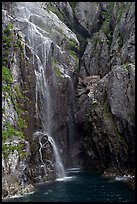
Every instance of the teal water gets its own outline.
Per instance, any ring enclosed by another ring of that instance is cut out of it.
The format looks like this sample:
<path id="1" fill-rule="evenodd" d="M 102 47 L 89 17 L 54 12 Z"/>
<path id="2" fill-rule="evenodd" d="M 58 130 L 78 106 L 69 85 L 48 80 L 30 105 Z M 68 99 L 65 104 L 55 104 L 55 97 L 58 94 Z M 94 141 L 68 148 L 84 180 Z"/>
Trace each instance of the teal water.
<path id="1" fill-rule="evenodd" d="M 66 178 L 41 184 L 39 184 L 36 188 L 34 193 L 33 194 L 29 194 L 22 197 L 18 197 L 4 200 L 6 202 L 135 202 L 135 193 L 128 186 L 123 183 L 119 181 L 113 181 L 107 178 L 102 177 L 99 173 L 92 171 L 80 171 L 77 169 L 70 169 L 67 174 Z"/>

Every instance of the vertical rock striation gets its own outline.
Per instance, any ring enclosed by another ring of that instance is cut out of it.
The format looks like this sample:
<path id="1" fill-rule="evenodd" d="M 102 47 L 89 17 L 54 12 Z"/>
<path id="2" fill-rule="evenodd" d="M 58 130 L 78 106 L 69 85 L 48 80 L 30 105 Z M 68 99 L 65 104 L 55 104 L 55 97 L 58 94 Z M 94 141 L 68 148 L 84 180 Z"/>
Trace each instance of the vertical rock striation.
<path id="1" fill-rule="evenodd" d="M 84 2 L 77 2 L 74 13 L 80 23 L 88 32 L 91 36 L 87 40 L 86 46 L 80 61 L 79 69 L 80 79 L 77 87 L 78 97 L 77 106 L 78 108 L 75 115 L 77 123 L 86 131 L 83 148 L 86 153 L 85 165 L 90 166 L 93 168 L 103 171 L 108 168 L 111 170 L 116 168 L 115 172 L 122 174 L 134 174 L 135 156 L 135 22 L 135 12 L 134 3 L 128 2 L 104 2 L 90 3 L 85 5 Z M 96 82 L 94 90 L 86 84 L 84 82 L 91 78 L 90 83 L 92 85 L 92 77 L 96 75 L 100 76 L 100 80 Z M 90 9 L 94 11 L 91 16 L 86 17 L 85 13 L 88 13 Z"/>

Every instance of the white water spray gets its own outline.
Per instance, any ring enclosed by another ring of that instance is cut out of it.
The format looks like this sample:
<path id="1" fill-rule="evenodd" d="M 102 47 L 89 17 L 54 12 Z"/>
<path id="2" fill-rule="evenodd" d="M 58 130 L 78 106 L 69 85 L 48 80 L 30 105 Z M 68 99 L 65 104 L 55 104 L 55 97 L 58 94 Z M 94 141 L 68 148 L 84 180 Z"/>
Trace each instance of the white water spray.
<path id="1" fill-rule="evenodd" d="M 22 15 L 18 14 L 18 21 L 23 23 L 26 27 L 24 31 L 25 34 L 27 38 L 28 44 L 33 54 L 33 59 L 34 71 L 36 78 L 36 94 L 35 99 L 36 99 L 35 103 L 36 111 L 36 118 L 41 120 L 42 128 L 42 132 L 47 132 L 48 140 L 51 144 L 53 149 L 53 152 L 55 157 L 55 161 L 56 177 L 59 178 L 65 177 L 65 171 L 59 154 L 58 149 L 53 138 L 48 135 L 51 135 L 52 113 L 52 104 L 49 81 L 53 84 L 55 83 L 54 78 L 53 70 L 48 65 L 47 67 L 48 61 L 48 60 L 51 44 L 52 42 L 50 38 L 46 37 L 43 33 L 44 30 L 41 29 L 37 23 L 37 20 L 43 22 L 43 19 L 38 15 L 34 5 L 35 5 L 35 3 L 31 3 L 33 4 L 27 2 L 27 4 L 20 3 L 20 10 L 22 14 Z M 42 143 L 41 140 L 42 138 L 39 134 L 38 138 L 39 144 L 39 152 L 41 167 L 43 167 L 45 172 L 45 176 L 47 173 L 47 168 L 43 158 L 42 151 L 43 148 L 46 148 L 46 143 Z"/>
<path id="2" fill-rule="evenodd" d="M 57 178 L 65 177 L 66 175 L 62 162 L 60 156 L 56 145 L 55 142 L 51 136 L 48 136 L 48 139 L 52 145 L 55 157 L 56 161 L 56 172 Z"/>

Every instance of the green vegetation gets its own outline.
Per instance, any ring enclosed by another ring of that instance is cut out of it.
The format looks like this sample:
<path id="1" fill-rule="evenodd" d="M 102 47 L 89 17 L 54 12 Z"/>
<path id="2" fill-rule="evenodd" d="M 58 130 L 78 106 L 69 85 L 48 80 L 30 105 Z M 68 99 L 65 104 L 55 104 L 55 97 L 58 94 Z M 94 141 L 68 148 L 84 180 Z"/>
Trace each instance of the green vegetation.
<path id="1" fill-rule="evenodd" d="M 25 138 L 24 134 L 24 130 L 26 127 L 26 122 L 23 116 L 24 111 L 23 110 L 22 103 L 21 103 L 25 98 L 21 93 L 18 87 L 14 85 L 10 67 L 14 62 L 14 51 L 19 51 L 19 53 L 22 52 L 23 45 L 19 36 L 14 33 L 13 28 L 13 24 L 9 23 L 5 28 L 3 31 L 2 42 L 2 90 L 3 96 L 5 99 L 9 107 L 12 105 L 14 108 L 17 114 L 18 115 L 17 120 L 14 125 L 13 125 L 8 122 L 5 123 L 4 126 L 2 133 L 2 152 L 5 159 L 8 159 L 8 155 L 16 149 L 21 156 L 22 159 L 24 154 L 25 155 L 22 149 L 20 144 L 16 145 L 10 144 L 9 141 L 12 136 L 16 136 L 20 138 Z M 6 112 L 5 107 L 2 107 L 2 113 L 5 118 L 6 116 Z M 7 139 L 9 144 L 6 143 Z"/>
<path id="2" fill-rule="evenodd" d="M 4 30 L 4 33 L 8 35 L 10 35 L 10 32 L 13 28 L 13 24 L 10 22 L 6 27 Z"/>
<path id="3" fill-rule="evenodd" d="M 120 134 L 117 128 L 116 122 L 114 117 L 111 111 L 111 109 L 109 105 L 108 100 L 107 92 L 104 89 L 104 92 L 101 98 L 101 100 L 98 99 L 94 105 L 94 102 L 91 106 L 90 113 L 91 111 L 94 115 L 94 120 L 96 116 L 97 119 L 95 123 L 98 128 L 99 130 L 100 128 L 100 121 L 102 121 L 101 123 L 105 124 L 104 125 L 104 129 L 105 129 L 113 135 L 117 138 L 119 144 L 120 143 L 126 145 L 126 143 L 123 136 Z M 108 134 L 109 137 L 109 133 Z"/>
<path id="4" fill-rule="evenodd" d="M 107 10 L 102 12 L 102 15 L 104 19 L 103 23 L 102 28 L 108 39 L 108 41 L 107 41 L 110 48 L 112 41 L 113 35 L 113 31 L 111 25 L 113 19 L 112 18 L 113 15 L 112 15 L 115 2 L 109 2 L 107 9 Z"/>
<path id="5" fill-rule="evenodd" d="M 78 43 L 73 39 L 69 39 L 68 44 L 68 48 L 70 52 L 70 55 L 74 57 L 76 59 L 78 59 L 78 56 L 77 56 L 79 52 L 79 48 L 80 50 Z"/>
<path id="6" fill-rule="evenodd" d="M 58 65 L 58 62 L 54 59 L 52 62 L 52 67 L 56 76 L 59 77 L 61 77 L 61 73 L 60 70 L 57 65 Z"/>
<path id="7" fill-rule="evenodd" d="M 124 3 L 126 2 L 117 2 L 116 7 L 117 16 L 117 20 L 118 22 L 121 18 L 121 17 L 125 10 L 127 6 L 128 5 Z"/>
<path id="8" fill-rule="evenodd" d="M 79 50 L 79 46 L 77 42 L 73 39 L 69 39 L 68 45 L 70 50 L 75 51 L 73 52 L 78 52 Z"/>
<path id="9" fill-rule="evenodd" d="M 69 3 L 72 8 L 73 12 L 74 12 L 76 6 L 76 2 L 69 2 Z"/>
<path id="10" fill-rule="evenodd" d="M 2 65 L 2 79 L 7 85 L 11 85 L 13 83 L 13 79 L 9 68 L 4 65 Z"/>
<path id="11" fill-rule="evenodd" d="M 63 13 L 60 11 L 58 9 L 54 4 L 55 3 L 49 2 L 47 6 L 47 10 L 49 14 L 50 12 L 51 11 L 57 15 L 59 19 L 63 22 L 65 22 L 65 18 Z"/>
<path id="12" fill-rule="evenodd" d="M 115 147 L 116 154 L 119 154 L 121 152 L 119 151 L 121 146 L 124 145 L 125 149 L 127 148 L 126 142 L 123 135 L 118 131 L 116 120 L 114 115 L 112 114 L 111 109 L 109 105 L 108 98 L 106 90 L 102 90 L 102 94 L 99 99 L 98 97 L 95 102 L 94 101 L 88 109 L 84 126 L 87 132 L 87 135 L 91 136 L 95 130 L 95 135 L 97 135 L 97 136 L 101 134 L 101 142 L 104 146 L 107 144 L 109 144 L 113 146 L 114 149 Z M 91 146 L 92 145 L 88 146 L 91 147 Z"/>
<path id="13" fill-rule="evenodd" d="M 6 146 L 5 145 L 6 140 L 12 136 L 18 136 L 20 138 L 26 139 L 23 131 L 27 126 L 26 127 L 26 122 L 24 118 L 23 117 L 23 112 L 24 112 L 22 108 L 21 107 L 20 101 L 23 99 L 24 99 L 24 97 L 16 86 L 15 90 L 18 90 L 15 95 L 11 92 L 13 91 L 11 87 L 12 86 L 6 85 L 2 87 L 6 88 L 2 90 L 4 90 L 4 95 L 7 96 L 7 103 L 9 100 L 9 106 L 11 106 L 10 102 L 11 103 L 12 103 L 17 114 L 18 114 L 18 118 L 16 122 L 17 123 L 16 126 L 14 126 L 9 123 L 4 124 L 4 130 L 2 132 L 2 138 L 4 147 L 3 150 L 3 154 L 5 158 L 7 154 L 7 150 L 10 154 L 10 151 L 4 148 L 7 148 L 5 147 L 12 149 L 12 147 L 10 145 Z M 5 108 L 3 108 L 3 115 L 6 115 Z M 13 148 L 14 150 L 14 147 Z"/>
<path id="14" fill-rule="evenodd" d="M 61 75 L 61 73 L 58 67 L 54 67 L 54 72 L 57 77 L 60 77 Z"/>
<path id="15" fill-rule="evenodd" d="M 128 70 L 128 68 L 129 64 L 127 63 L 123 64 L 122 63 L 121 67 L 126 70 Z"/>
<path id="16" fill-rule="evenodd" d="M 116 20 L 117 22 L 120 21 L 121 17 L 125 10 L 127 6 L 128 5 L 124 3 L 126 2 L 108 2 L 108 5 L 106 10 L 104 11 L 102 11 L 103 23 L 102 28 L 108 39 L 108 41 L 107 41 L 110 48 L 112 41 L 113 34 L 112 25 L 113 17 L 112 13 L 113 14 L 114 5 L 115 5 L 116 15 Z"/>
<path id="17" fill-rule="evenodd" d="M 3 143 L 2 148 L 2 152 L 5 160 L 8 160 L 8 157 L 10 153 L 14 153 L 14 150 L 17 150 L 20 156 L 21 161 L 22 160 L 26 157 L 26 153 L 23 149 L 24 145 L 19 143 L 17 144 L 10 142 L 7 144 L 8 143 Z M 13 131 L 11 127 L 11 129 L 9 127 L 9 132 L 11 131 L 11 135 L 14 134 L 15 136 L 15 134 L 19 135 L 14 131 L 14 128 Z M 2 133 L 6 135 L 6 132 Z M 9 134 L 8 131 L 7 133 Z"/>
<path id="18" fill-rule="evenodd" d="M 76 58 L 77 58 L 77 56 L 75 52 L 71 50 L 70 51 L 70 55 L 71 55 Z"/>
<path id="19" fill-rule="evenodd" d="M 23 45 L 20 39 L 17 39 L 16 44 L 15 42 L 13 46 L 16 50 L 20 47 L 23 48 Z"/>

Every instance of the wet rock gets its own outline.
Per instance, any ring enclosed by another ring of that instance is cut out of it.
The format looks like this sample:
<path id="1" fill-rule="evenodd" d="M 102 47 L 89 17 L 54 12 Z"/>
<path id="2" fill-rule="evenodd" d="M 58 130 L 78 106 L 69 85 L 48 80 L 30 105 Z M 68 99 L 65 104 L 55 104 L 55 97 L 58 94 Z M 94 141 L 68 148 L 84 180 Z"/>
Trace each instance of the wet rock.
<path id="1" fill-rule="evenodd" d="M 2 189 L 2 198 L 4 198 L 8 196 L 8 191 L 4 189 Z"/>
<path id="2" fill-rule="evenodd" d="M 83 149 L 86 150 L 87 155 L 85 159 L 87 167 L 91 165 L 91 168 L 104 169 L 112 166 L 118 169 L 122 166 L 133 168 L 135 159 L 134 156 L 135 148 L 133 144 L 135 141 L 135 92 L 134 84 L 135 80 L 134 70 L 135 52 L 134 40 L 135 32 L 134 16 L 135 17 L 134 3 L 129 2 L 125 3 L 112 2 L 89 3 L 83 6 L 84 2 L 79 2 L 76 7 L 74 12 L 78 20 L 91 35 L 85 43 L 80 61 L 80 77 L 83 78 L 89 77 L 93 75 L 100 75 L 101 80 L 99 80 L 95 86 L 91 84 L 85 84 L 85 82 L 78 82 L 77 99 L 76 120 L 80 126 L 84 120 L 84 122 L 87 133 L 85 140 Z M 88 20 L 85 14 L 88 13 L 88 9 L 94 9 L 91 15 L 88 15 Z M 87 88 L 91 90 L 88 94 L 89 98 L 85 93 Z M 91 27 L 88 26 L 90 20 L 92 22 Z M 97 17 L 98 21 L 94 21 Z"/>
<path id="3" fill-rule="evenodd" d="M 102 77 L 110 71 L 109 60 L 109 51 L 108 40 L 103 30 L 101 30 L 98 32 L 94 33 L 91 39 L 88 39 L 88 42 L 83 55 L 81 59 L 80 68 L 80 72 L 83 77 L 85 77 L 91 75 L 101 75 L 101 77 Z"/>
<path id="4" fill-rule="evenodd" d="M 75 15 L 80 24 L 87 30 L 90 35 L 98 29 L 98 22 L 101 10 L 100 11 L 100 7 L 98 3 L 94 2 L 90 3 L 91 2 L 87 2 L 86 4 L 83 2 L 78 2 L 76 5 L 75 11 Z"/>
<path id="5" fill-rule="evenodd" d="M 105 170 L 103 174 L 102 175 L 102 176 L 108 177 L 112 179 L 117 181 L 121 181 L 128 185 L 132 190 L 135 190 L 135 177 L 134 172 L 131 172 L 131 170 L 126 168 L 121 168 L 119 169 L 115 167 L 111 167 L 111 168 Z"/>
<path id="6" fill-rule="evenodd" d="M 128 63 L 133 63 L 135 60 L 135 16 L 134 3 L 129 2 L 125 3 L 107 3 L 103 2 L 97 3 L 96 2 L 92 3 L 89 2 L 86 6 L 83 2 L 79 2 L 76 7 L 76 15 L 78 19 L 86 29 L 90 21 L 91 28 L 91 32 L 89 28 L 87 28 L 90 32 L 88 33 L 93 32 L 91 36 L 87 41 L 87 43 L 84 50 L 83 49 L 83 54 L 81 58 L 80 67 L 80 71 L 81 75 L 85 76 L 99 74 L 103 77 L 106 74 L 111 70 L 111 66 Z M 88 15 L 88 20 L 86 14 L 89 8 L 94 10 L 91 15 Z M 99 26 L 96 25 L 98 21 Z M 93 30 L 92 27 L 96 27 Z M 92 21 L 92 26 L 91 24 Z"/>
<path id="7" fill-rule="evenodd" d="M 135 106 L 133 101 L 135 100 L 134 89 L 134 85 L 131 88 L 130 84 L 134 84 L 134 80 L 131 76 L 130 72 L 134 72 L 134 65 L 129 64 L 125 70 L 122 65 L 116 67 L 107 75 L 101 79 L 97 85 L 96 89 L 94 93 L 94 99 L 91 103 L 89 110 L 88 108 L 87 116 L 85 122 L 85 127 L 88 133 L 87 137 L 85 139 L 85 148 L 87 152 L 94 152 L 94 154 L 91 154 L 90 157 L 95 160 L 96 163 L 101 163 L 100 168 L 107 168 L 112 165 L 119 169 L 120 166 L 127 166 L 127 168 L 132 166 L 134 162 L 134 145 L 133 145 L 135 137 L 134 136 L 134 129 L 135 125 L 134 121 L 134 110 Z M 96 154 L 97 158 L 93 156 L 91 156 Z M 130 67 L 130 69 L 127 68 Z"/>
<path id="8" fill-rule="evenodd" d="M 33 138 L 32 143 L 30 148 L 31 150 L 31 154 L 28 161 L 28 164 L 24 171 L 28 181 L 32 183 L 37 183 L 46 181 L 50 178 L 50 179 L 54 179 L 55 177 L 55 167 L 54 165 L 55 161 L 55 157 L 53 152 L 53 148 L 50 142 L 49 142 L 47 134 L 44 133 L 39 131 L 40 132 L 36 132 L 33 134 Z M 50 176 L 49 175 L 50 173 Z"/>
<path id="9" fill-rule="evenodd" d="M 134 3 L 129 2 L 124 5 L 124 9 L 122 11 L 122 5 L 119 5 L 118 10 L 117 8 L 117 13 L 121 11 L 122 12 L 121 17 L 117 15 L 116 18 L 120 18 L 119 19 L 115 26 L 113 36 L 112 43 L 110 51 L 111 59 L 111 65 L 115 65 L 124 64 L 129 62 L 133 63 L 135 60 L 135 41 L 134 43 L 135 37 L 135 23 L 134 25 L 135 17 L 135 10 Z"/>
<path id="10" fill-rule="evenodd" d="M 5 198 L 13 196 L 17 196 L 22 195 L 28 193 L 30 193 L 34 191 L 34 189 L 33 185 L 29 184 L 25 184 L 21 183 L 19 180 L 14 183 L 10 183 L 10 185 L 4 187 L 6 188 L 2 190 L 2 197 Z"/>

